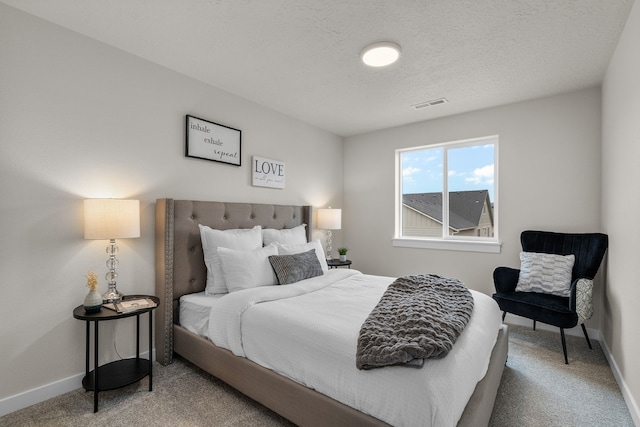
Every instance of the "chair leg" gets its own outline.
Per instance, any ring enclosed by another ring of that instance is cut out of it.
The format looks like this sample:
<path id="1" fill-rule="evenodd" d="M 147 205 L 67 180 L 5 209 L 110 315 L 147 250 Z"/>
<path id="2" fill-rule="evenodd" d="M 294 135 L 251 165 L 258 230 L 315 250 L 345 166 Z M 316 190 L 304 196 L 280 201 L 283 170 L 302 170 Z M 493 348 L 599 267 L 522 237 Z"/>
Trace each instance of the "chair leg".
<path id="1" fill-rule="evenodd" d="M 535 332 L 536 328 L 536 320 L 533 320 L 533 329 Z"/>
<path id="2" fill-rule="evenodd" d="M 560 328 L 562 344 L 565 362 L 565 364 L 568 364 L 567 351 L 566 347 L 566 343 L 564 329 L 562 328 Z"/>
<path id="3" fill-rule="evenodd" d="M 581 324 L 583 332 L 588 344 L 589 348 L 589 349 L 593 349 L 592 348 L 588 334 L 585 326 L 584 323 Z"/>
<path id="4" fill-rule="evenodd" d="M 503 310 L 502 320 L 503 322 L 505 318 L 507 313 L 508 312 L 504 311 Z"/>

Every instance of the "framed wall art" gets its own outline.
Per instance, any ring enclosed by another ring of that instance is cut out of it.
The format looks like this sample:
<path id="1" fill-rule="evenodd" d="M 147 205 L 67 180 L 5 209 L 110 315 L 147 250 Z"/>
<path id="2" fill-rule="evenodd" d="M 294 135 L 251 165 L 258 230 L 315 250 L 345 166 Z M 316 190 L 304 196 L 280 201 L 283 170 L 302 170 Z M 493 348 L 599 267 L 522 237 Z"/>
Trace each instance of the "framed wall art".
<path id="1" fill-rule="evenodd" d="M 252 185 L 254 186 L 276 188 L 282 189 L 285 188 L 285 165 L 282 161 L 273 160 L 256 156 L 252 156 Z"/>
<path id="2" fill-rule="evenodd" d="M 192 116 L 186 115 L 186 147 L 185 156 L 225 163 L 237 166 L 241 166 L 241 131 L 236 129 Z"/>

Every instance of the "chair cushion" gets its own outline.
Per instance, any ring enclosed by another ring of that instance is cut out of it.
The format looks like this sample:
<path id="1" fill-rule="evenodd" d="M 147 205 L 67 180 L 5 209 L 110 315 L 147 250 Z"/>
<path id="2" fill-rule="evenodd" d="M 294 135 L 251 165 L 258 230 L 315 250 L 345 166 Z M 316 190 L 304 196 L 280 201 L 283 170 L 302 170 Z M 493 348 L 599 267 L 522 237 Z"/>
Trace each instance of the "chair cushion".
<path id="1" fill-rule="evenodd" d="M 568 297 L 570 293 L 573 266 L 575 261 L 575 255 L 560 255 L 544 253 L 526 252 L 520 252 L 521 267 L 515 291 L 526 292 L 536 292 Z"/>
<path id="2" fill-rule="evenodd" d="M 571 328 L 577 325 L 578 317 L 576 313 L 570 310 L 569 305 L 569 298 L 555 295 L 532 292 L 505 292 L 501 293 L 495 293 L 493 297 L 499 305 L 501 310 L 548 324 L 562 328 Z"/>
<path id="3" fill-rule="evenodd" d="M 593 314 L 593 305 L 592 301 L 593 285 L 593 281 L 588 279 L 578 279 L 576 286 L 576 305 L 575 309 L 578 317 L 578 324 L 583 324 L 586 320 L 590 319 Z"/>

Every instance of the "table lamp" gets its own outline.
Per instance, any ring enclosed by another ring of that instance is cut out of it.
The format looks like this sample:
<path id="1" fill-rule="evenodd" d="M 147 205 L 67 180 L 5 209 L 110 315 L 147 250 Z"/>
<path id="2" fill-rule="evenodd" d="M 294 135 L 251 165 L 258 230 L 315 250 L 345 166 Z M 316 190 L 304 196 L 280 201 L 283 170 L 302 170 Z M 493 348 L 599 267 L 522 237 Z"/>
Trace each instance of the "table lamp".
<path id="1" fill-rule="evenodd" d="M 119 263 L 116 256 L 119 250 L 114 239 L 121 238 L 135 238 L 140 237 L 140 213 L 139 200 L 107 199 L 85 199 L 84 204 L 84 239 L 98 239 L 111 241 L 105 250 L 109 256 L 106 265 L 109 270 L 105 276 L 109 290 L 103 296 L 103 302 L 116 302 L 122 300 L 123 294 L 116 289 L 116 280 L 117 276 L 116 269 Z"/>
<path id="2" fill-rule="evenodd" d="M 318 210 L 318 228 L 327 230 L 326 243 L 326 259 L 332 259 L 331 253 L 332 249 L 332 234 L 331 230 L 336 230 L 341 229 L 341 209 L 333 209 L 329 208 L 323 208 Z"/>

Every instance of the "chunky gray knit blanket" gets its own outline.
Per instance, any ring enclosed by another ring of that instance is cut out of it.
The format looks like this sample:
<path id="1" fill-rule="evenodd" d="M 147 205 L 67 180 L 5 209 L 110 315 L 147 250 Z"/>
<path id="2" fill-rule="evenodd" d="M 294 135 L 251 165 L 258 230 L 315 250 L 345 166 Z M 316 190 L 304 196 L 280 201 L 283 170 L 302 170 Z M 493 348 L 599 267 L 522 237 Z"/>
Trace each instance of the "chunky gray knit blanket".
<path id="1" fill-rule="evenodd" d="M 474 303 L 470 291 L 458 280 L 432 275 L 417 275 L 398 278 L 387 289 L 379 302 L 362 325 L 357 343 L 356 364 L 358 369 L 370 369 L 394 365 L 422 366 L 425 358 L 440 358 L 446 356 L 470 319 Z"/>

